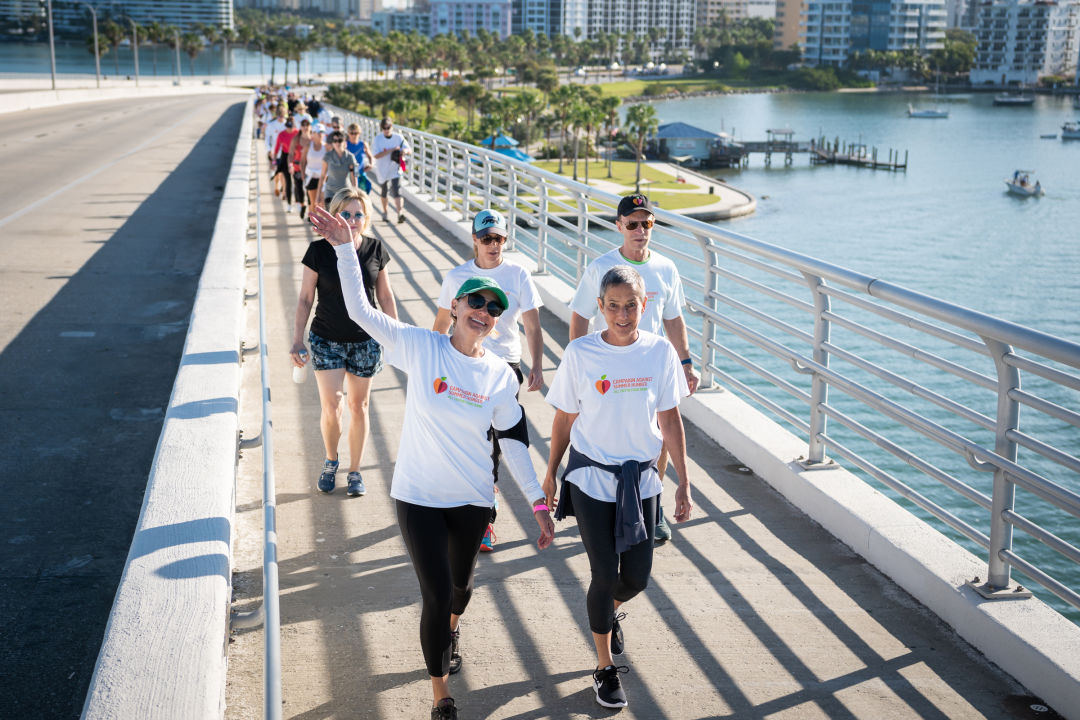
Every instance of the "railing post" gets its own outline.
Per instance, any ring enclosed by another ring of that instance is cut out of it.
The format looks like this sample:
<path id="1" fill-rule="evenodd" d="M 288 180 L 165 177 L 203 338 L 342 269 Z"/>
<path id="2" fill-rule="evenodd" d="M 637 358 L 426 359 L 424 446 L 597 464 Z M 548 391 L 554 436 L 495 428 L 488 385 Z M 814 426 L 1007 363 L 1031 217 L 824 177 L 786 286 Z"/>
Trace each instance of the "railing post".
<path id="1" fill-rule="evenodd" d="M 717 301 L 714 295 L 717 280 L 716 265 L 717 259 L 711 249 L 713 245 L 711 239 L 704 235 L 695 235 L 702 249 L 704 264 L 704 303 L 709 310 L 703 316 L 701 358 L 701 375 L 700 388 L 710 388 L 715 382 L 714 370 L 716 361 L 716 351 L 714 347 L 715 322 L 712 318 L 717 311 Z"/>
<path id="2" fill-rule="evenodd" d="M 461 161 L 463 166 L 463 170 L 460 211 L 462 216 L 462 220 L 469 219 L 470 199 L 471 187 L 473 180 L 474 159 L 470 150 L 466 149 L 461 152 Z"/>
<path id="3" fill-rule="evenodd" d="M 575 278 L 575 286 L 579 286 L 587 263 L 587 255 L 585 251 L 587 243 L 587 230 L 588 226 L 587 215 L 587 203 L 584 195 L 578 192 L 577 197 L 578 216 L 577 219 L 577 235 L 578 241 L 577 256 L 577 264 Z"/>
<path id="4" fill-rule="evenodd" d="M 988 584 L 992 590 L 1002 590 L 1010 586 L 1010 565 L 1001 556 L 1003 550 L 1012 550 L 1013 538 L 1013 526 L 1003 518 L 1003 512 L 1013 510 L 1015 501 L 1015 484 L 1011 482 L 1003 468 L 994 468 L 988 568 Z M 1009 461 L 1015 462 L 1017 458 L 1017 444 L 1008 437 L 1009 432 L 1019 427 L 1019 403 L 1010 397 L 1010 392 L 1021 387 L 1019 370 L 1005 363 L 1005 358 L 1013 352 L 1012 347 L 1004 343 L 983 337 L 983 341 L 990 350 L 995 363 L 998 379 L 997 406 L 997 423 L 995 431 L 995 453 Z"/>
<path id="5" fill-rule="evenodd" d="M 820 373 L 814 372 L 812 378 L 808 448 L 806 465 L 817 465 L 826 462 L 825 453 L 825 444 L 821 437 L 826 431 L 827 419 L 821 407 L 828 401 L 828 385 Z M 814 362 L 825 367 L 829 366 L 829 354 L 823 347 L 830 339 L 831 326 L 825 315 L 831 308 L 830 298 L 820 290 L 825 283 L 821 277 L 803 273 L 813 295 L 814 303 L 814 343 L 812 355 Z"/>
<path id="6" fill-rule="evenodd" d="M 453 200 L 452 196 L 453 180 L 453 162 L 454 146 L 446 144 L 446 161 L 443 167 L 443 175 L 446 184 L 445 193 L 445 206 L 448 211 L 453 210 Z M 466 166 L 466 180 L 468 169 Z"/>
<path id="7" fill-rule="evenodd" d="M 546 258 L 548 227 L 548 192 L 547 183 L 541 182 L 540 185 L 539 212 L 537 236 L 537 256 L 536 261 L 538 274 L 546 272 Z"/>
<path id="8" fill-rule="evenodd" d="M 508 249 L 512 250 L 514 241 L 516 237 L 517 219 L 518 212 L 517 205 L 517 176 L 515 168 L 511 165 L 507 165 L 507 170 L 509 174 L 508 202 L 507 215 L 510 233 L 510 246 Z"/>

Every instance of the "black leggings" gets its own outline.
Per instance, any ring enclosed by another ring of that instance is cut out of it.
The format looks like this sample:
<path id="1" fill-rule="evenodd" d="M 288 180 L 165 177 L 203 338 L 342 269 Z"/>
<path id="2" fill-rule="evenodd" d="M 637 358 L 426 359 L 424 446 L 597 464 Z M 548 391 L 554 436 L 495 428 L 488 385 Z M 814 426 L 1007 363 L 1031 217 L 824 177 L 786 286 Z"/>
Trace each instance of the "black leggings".
<path id="1" fill-rule="evenodd" d="M 304 175 L 298 171 L 293 173 L 291 178 L 292 190 L 288 198 L 288 202 L 295 202 L 301 205 L 306 205 L 306 193 L 304 187 Z"/>
<path id="2" fill-rule="evenodd" d="M 490 508 L 470 505 L 447 508 L 436 508 L 412 504 L 397 500 L 396 507 L 399 528 L 421 587 L 422 607 L 420 630 L 421 647 L 429 674 L 434 677 L 446 676 L 449 671 L 451 641 L 449 623 L 451 614 L 461 615 L 469 602 L 473 587 L 473 576 L 480 545 L 490 517 Z"/>
<path id="3" fill-rule="evenodd" d="M 615 552 L 615 503 L 600 501 L 588 496 L 572 482 L 564 482 L 564 488 L 569 490 L 580 534 L 590 562 L 591 580 L 587 595 L 587 607 L 590 627 L 593 633 L 605 634 L 611 631 L 615 600 L 625 602 L 645 589 L 651 574 L 657 506 L 660 495 L 642 500 L 642 511 L 647 531 L 648 538 L 620 554 Z"/>

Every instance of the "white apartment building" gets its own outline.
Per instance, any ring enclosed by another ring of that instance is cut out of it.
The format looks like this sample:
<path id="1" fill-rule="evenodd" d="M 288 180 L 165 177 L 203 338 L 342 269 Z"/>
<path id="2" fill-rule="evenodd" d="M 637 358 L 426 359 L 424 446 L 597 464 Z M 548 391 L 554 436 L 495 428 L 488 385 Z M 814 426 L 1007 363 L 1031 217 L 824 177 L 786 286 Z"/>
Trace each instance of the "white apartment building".
<path id="1" fill-rule="evenodd" d="M 695 25 L 695 0 L 563 0 L 564 34 L 574 36 L 573 29 L 579 21 L 586 23 L 581 38 L 594 40 L 602 33 L 613 33 L 619 35 L 631 33 L 637 36 L 647 36 L 652 27 L 664 29 L 664 38 L 657 44 L 690 53 Z"/>
<path id="2" fill-rule="evenodd" d="M 88 0 L 89 4 L 94 7 L 100 20 L 107 16 L 131 19 L 140 24 L 147 24 L 154 21 L 187 30 L 199 23 L 220 28 L 234 28 L 233 0 Z M 78 29 L 86 26 L 88 14 L 84 6 L 76 3 L 56 0 L 52 4 L 54 23 L 59 30 Z M 45 4 L 34 2 L 16 2 L 11 7 L 26 10 L 35 5 L 45 13 Z M 0 3 L 0 18 L 4 17 L 4 6 Z"/>
<path id="3" fill-rule="evenodd" d="M 466 32 L 474 36 L 480 28 L 504 40 L 511 33 L 511 0 L 430 0 L 430 30 L 432 35 L 447 34 L 461 34 Z"/>
<path id="4" fill-rule="evenodd" d="M 812 65 L 843 66 L 851 52 L 868 50 L 893 51 L 915 49 L 924 54 L 944 47 L 946 20 L 945 0 L 849 0 L 838 2 L 807 0 L 803 14 L 805 25 L 800 40 L 803 50 L 803 61 Z"/>
<path id="5" fill-rule="evenodd" d="M 975 64 L 969 75 L 973 84 L 1035 84 L 1040 77 L 1051 75 L 1073 76 L 1078 70 L 1078 46 L 1080 42 L 1080 0 L 995 0 L 979 7 L 978 24 L 975 32 L 978 43 Z"/>

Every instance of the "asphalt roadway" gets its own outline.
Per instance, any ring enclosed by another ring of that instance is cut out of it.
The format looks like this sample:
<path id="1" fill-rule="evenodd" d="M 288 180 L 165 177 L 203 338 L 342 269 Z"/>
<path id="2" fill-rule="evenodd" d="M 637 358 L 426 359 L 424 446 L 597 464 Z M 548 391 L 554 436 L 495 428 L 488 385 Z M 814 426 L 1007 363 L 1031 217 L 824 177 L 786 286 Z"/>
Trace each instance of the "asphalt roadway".
<path id="1" fill-rule="evenodd" d="M 144 494 L 148 474 L 182 350 L 190 312 L 243 114 L 243 97 L 214 95 L 107 101 L 5 115 L 0 147 L 8 164 L 0 200 L 0 402 L 0 549 L 0 718 L 76 718 L 80 713 Z"/>

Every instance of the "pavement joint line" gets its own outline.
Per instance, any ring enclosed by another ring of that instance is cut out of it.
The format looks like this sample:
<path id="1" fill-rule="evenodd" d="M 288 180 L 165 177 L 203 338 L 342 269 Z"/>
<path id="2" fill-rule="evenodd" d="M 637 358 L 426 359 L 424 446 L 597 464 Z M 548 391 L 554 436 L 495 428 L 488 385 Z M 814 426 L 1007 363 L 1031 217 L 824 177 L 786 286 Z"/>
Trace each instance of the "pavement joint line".
<path id="1" fill-rule="evenodd" d="M 173 124 L 130 150 L 81 177 L 63 186 L 12 214 L 0 220 L 0 228 L 43 205 L 62 193 L 74 188 L 115 165 L 121 161 L 141 151 L 151 144 L 169 133 L 174 129 L 202 110 L 202 107 L 191 111 L 183 116 Z"/>

